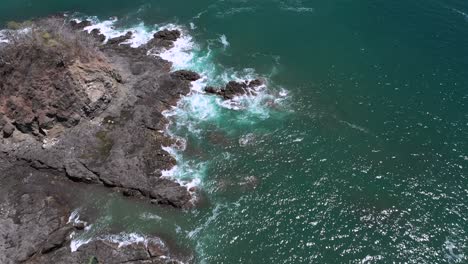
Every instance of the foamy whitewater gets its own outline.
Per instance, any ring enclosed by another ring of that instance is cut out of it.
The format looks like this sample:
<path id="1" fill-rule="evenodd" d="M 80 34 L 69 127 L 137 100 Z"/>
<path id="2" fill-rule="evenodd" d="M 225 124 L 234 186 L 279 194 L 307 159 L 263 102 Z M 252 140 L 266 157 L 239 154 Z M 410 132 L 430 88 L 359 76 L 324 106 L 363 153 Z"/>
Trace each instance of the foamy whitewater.
<path id="1" fill-rule="evenodd" d="M 102 34 L 106 37 L 104 43 L 106 43 L 109 39 L 117 37 L 124 35 L 128 32 L 132 32 L 132 38 L 121 43 L 122 44 L 129 44 L 131 47 L 136 48 L 147 43 L 148 41 L 152 39 L 154 34 L 159 30 L 156 26 L 150 27 L 147 26 L 142 22 L 132 27 L 126 28 L 120 28 L 115 25 L 118 21 L 117 17 L 110 20 L 106 20 L 101 22 L 97 17 L 90 17 L 86 19 L 92 21 L 93 24 L 83 29 L 89 33 L 95 29 L 99 29 Z M 80 22 L 80 19 L 74 19 L 78 22 Z"/>
<path id="2" fill-rule="evenodd" d="M 6 36 L 5 37 L 6 31 L 4 30 L 0 30 L 0 43 L 7 43 L 9 42 Z"/>

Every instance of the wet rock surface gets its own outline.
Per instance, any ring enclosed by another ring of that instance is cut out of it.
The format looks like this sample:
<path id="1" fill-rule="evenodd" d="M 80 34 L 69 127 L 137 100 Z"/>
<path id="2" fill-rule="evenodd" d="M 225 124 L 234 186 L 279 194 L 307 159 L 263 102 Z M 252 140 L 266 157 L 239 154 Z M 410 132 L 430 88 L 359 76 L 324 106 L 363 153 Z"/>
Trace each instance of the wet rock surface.
<path id="1" fill-rule="evenodd" d="M 158 205 L 181 208 L 192 207 L 190 194 L 186 188 L 162 176 L 160 171 L 171 169 L 175 164 L 175 159 L 161 147 L 173 144 L 173 140 L 164 134 L 167 121 L 161 113 L 175 104 L 180 97 L 190 92 L 190 82 L 201 78 L 197 73 L 186 71 L 170 72 L 171 64 L 155 56 L 147 56 L 148 51 L 153 48 L 171 47 L 181 33 L 177 31 L 165 31 L 155 35 L 153 40 L 138 49 L 120 44 L 132 37 L 131 33 L 102 43 L 106 38 L 97 30 L 93 30 L 87 37 L 96 42 L 95 46 L 78 47 L 72 52 L 53 42 L 57 36 L 51 32 L 44 30 L 41 37 L 47 45 L 42 46 L 29 43 L 28 49 L 16 49 L 8 45 L 2 48 L 15 52 L 6 63 L 0 64 L 0 193 L 0 263 L 89 263 L 91 257 L 95 257 L 98 263 L 170 263 L 170 259 L 164 257 L 165 250 L 138 244 L 120 248 L 114 244 L 103 241 L 93 241 L 72 254 L 69 247 L 71 233 L 80 231 L 85 227 L 66 223 L 78 199 L 72 196 L 89 184 L 106 187 L 110 191 L 122 192 L 126 196 L 136 197 Z M 69 30 L 83 38 L 81 29 L 90 25 L 89 21 L 69 23 Z M 39 30 L 51 21 L 37 21 Z M 63 24 L 63 18 L 52 18 Z"/>
<path id="2" fill-rule="evenodd" d="M 257 79 L 254 80 L 241 82 L 231 81 L 223 88 L 218 88 L 210 86 L 204 88 L 206 93 L 213 94 L 220 96 L 224 99 L 227 100 L 233 99 L 234 97 L 249 94 L 256 95 L 255 88 L 263 85 L 263 81 Z"/>
<path id="3" fill-rule="evenodd" d="M 164 29 L 154 34 L 153 38 L 147 45 L 148 47 L 157 48 L 170 48 L 174 46 L 174 42 L 179 38 L 181 37 L 181 32 L 178 30 L 174 30 Z"/>

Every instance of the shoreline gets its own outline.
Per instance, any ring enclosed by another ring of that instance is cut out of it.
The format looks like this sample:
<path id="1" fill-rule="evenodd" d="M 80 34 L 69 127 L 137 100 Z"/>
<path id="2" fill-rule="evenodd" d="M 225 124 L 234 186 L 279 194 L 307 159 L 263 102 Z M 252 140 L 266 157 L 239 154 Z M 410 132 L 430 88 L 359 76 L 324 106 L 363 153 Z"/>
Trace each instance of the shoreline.
<path id="1" fill-rule="evenodd" d="M 233 103 L 236 97 L 253 96 L 265 86 L 265 80 L 230 81 L 225 87 L 217 88 L 195 82 L 208 77 L 189 70 L 178 70 L 182 64 L 176 54 L 187 47 L 177 47 L 177 40 L 188 41 L 182 29 L 171 24 L 151 31 L 142 37 L 137 29 L 121 30 L 106 37 L 101 30 L 110 33 L 117 18 L 102 22 L 72 19 L 65 16 L 53 16 L 28 22 L 24 35 L 10 36 L 12 42 L 29 41 L 29 33 L 37 39 L 26 45 L 24 51 L 6 42 L 4 48 L 27 57 L 34 56 L 32 65 L 45 64 L 32 74 L 32 80 L 45 79 L 36 87 L 29 88 L 29 82 L 7 77 L 5 93 L 0 94 L 0 103 L 5 102 L 0 116 L 2 133 L 0 152 L 27 164 L 25 169 L 50 171 L 63 175 L 61 181 L 73 181 L 79 184 L 104 186 L 103 192 L 119 192 L 127 199 L 135 199 L 160 206 L 181 209 L 191 209 L 206 202 L 202 190 L 198 188 L 201 179 L 194 178 L 189 181 L 177 178 L 175 174 L 178 168 L 176 151 L 183 150 L 185 141 L 169 131 L 171 121 L 168 114 L 176 109 L 181 101 L 193 92 L 217 97 L 225 103 Z M 130 251 L 118 257 L 124 259 L 132 252 L 146 251 L 144 259 L 153 261 L 182 259 L 189 262 L 193 261 L 194 253 L 178 255 L 173 248 L 178 246 L 161 244 L 156 252 L 151 253 L 149 242 L 161 238 L 144 235 L 145 240 L 137 239 L 132 243 L 115 243 L 123 233 L 79 241 L 73 239 L 93 224 L 79 221 L 64 221 L 60 226 L 60 239 L 48 250 L 43 252 L 43 242 L 34 242 L 32 248 L 37 248 L 20 259 L 26 263 L 54 260 L 72 262 L 82 258 L 84 254 L 93 254 L 105 260 L 110 252 Z M 22 61 L 12 61 L 1 65 L 0 69 L 9 76 L 12 71 L 21 76 Z M 67 209 L 62 218 L 70 218 L 77 207 Z M 50 79 L 42 75 L 43 67 L 55 78 Z M 57 231 L 45 234 L 45 244 Z M 17 251 L 22 251 L 22 241 L 15 241 Z M 68 100 L 62 93 L 73 90 Z M 58 92 L 49 87 L 66 87 Z M 87 42 L 77 47 L 73 46 L 75 42 Z M 52 32 L 50 28 L 57 29 L 59 33 Z M 48 187 L 48 182 L 41 182 L 44 186 Z M 173 67 L 173 63 L 179 63 L 178 67 Z M 33 96 L 23 98 L 26 93 Z M 19 97 L 19 101 L 9 100 Z M 13 160 L 9 165 L 16 166 Z"/>
<path id="2" fill-rule="evenodd" d="M 171 145 L 175 141 L 163 132 L 168 121 L 161 113 L 176 105 L 181 96 L 188 94 L 190 90 L 190 82 L 199 78 L 198 74 L 188 71 L 171 71 L 171 63 L 153 56 L 147 56 L 149 43 L 137 48 L 120 44 L 128 39 L 129 34 L 108 39 L 107 43 L 98 45 L 98 50 L 107 58 L 91 71 L 89 66 L 78 66 L 80 71 L 75 77 L 88 79 L 83 84 L 87 87 L 88 96 L 95 96 L 98 103 L 97 111 L 88 116 L 76 117 L 79 121 L 70 125 L 64 123 L 67 118 L 55 119 L 46 131 L 37 117 L 24 125 L 27 129 L 20 131 L 22 122 L 21 115 L 14 116 L 5 111 L 0 118 L 7 119 L 2 126 L 3 134 L 0 147 L 0 152 L 12 159 L 1 158 L 6 164 L 0 168 L 7 174 L 1 179 L 2 183 L 12 177 L 22 177 L 3 168 L 25 166 L 24 170 L 51 171 L 63 176 L 58 180 L 65 183 L 70 180 L 78 184 L 91 183 L 105 186 L 108 191 L 121 193 L 125 196 L 135 198 L 164 206 L 179 208 L 188 208 L 196 205 L 192 203 L 192 194 L 173 180 L 163 179 L 161 171 L 173 168 L 175 161 L 162 147 Z M 33 231 L 28 243 L 24 242 L 25 238 L 20 236 L 17 241 L 12 241 L 14 252 L 6 249 L 0 258 L 9 263 L 14 263 L 15 259 L 27 263 L 50 261 L 75 263 L 77 261 L 88 261 L 84 255 L 93 254 L 104 261 L 112 254 L 120 252 L 118 258 L 124 260 L 136 253 L 146 255 L 143 259 L 157 263 L 164 263 L 171 260 L 171 250 L 164 245 L 142 244 L 137 240 L 129 244 L 117 244 L 96 239 L 82 245 L 73 252 L 69 250 L 72 239 L 71 233 L 81 232 L 87 225 L 63 220 L 59 225 L 59 230 L 44 230 L 44 224 L 36 223 L 32 228 L 43 235 L 34 235 Z M 180 35 L 180 32 L 158 31 L 150 41 L 153 48 L 168 49 L 175 40 L 171 34 Z M 69 218 L 75 208 L 65 206 L 61 218 Z M 70 22 L 70 26 L 77 36 L 83 28 L 77 23 Z M 110 68 L 114 68 L 117 72 L 105 70 L 101 71 L 100 64 L 107 61 Z M 99 41 L 103 36 L 97 30 L 89 32 L 91 36 Z M 36 27 L 48 19 L 67 20 L 55 17 L 34 21 Z M 0 221 L 9 221 L 9 215 L 0 215 Z M 27 111 L 26 106 L 18 105 L 19 113 Z M 10 228 L 28 228 L 21 224 L 13 224 Z M 53 196 L 60 201 L 62 195 L 58 193 Z M 17 202 L 18 198 L 10 197 L 12 204 Z M 101 87 L 94 84 L 101 81 L 105 81 Z M 50 246 L 46 246 L 52 239 L 57 240 Z M 8 241 L 0 241 L 0 249 L 4 245 Z M 48 187 L 49 182 L 45 181 L 40 184 Z M 148 241 L 160 238 L 148 236 Z M 148 187 L 140 183 L 146 179 Z M 112 173 L 121 173 L 117 179 Z M 72 65 L 67 65 L 67 70 L 75 64 L 72 60 Z M 25 252 L 24 246 L 32 248 Z M 6 134 L 5 129 L 14 130 Z M 22 217 L 21 213 L 17 213 L 15 217 Z M 16 160 L 24 161 L 21 166 Z M 2 202 L 2 207 L 7 206 L 6 202 Z M 93 79 L 92 74 L 100 75 Z M 11 231 L 1 229 L 2 233 Z M 62 100 L 59 96 L 54 100 Z M 94 152 L 89 146 L 96 148 Z M 8 80 L 6 85 L 12 84 Z"/>

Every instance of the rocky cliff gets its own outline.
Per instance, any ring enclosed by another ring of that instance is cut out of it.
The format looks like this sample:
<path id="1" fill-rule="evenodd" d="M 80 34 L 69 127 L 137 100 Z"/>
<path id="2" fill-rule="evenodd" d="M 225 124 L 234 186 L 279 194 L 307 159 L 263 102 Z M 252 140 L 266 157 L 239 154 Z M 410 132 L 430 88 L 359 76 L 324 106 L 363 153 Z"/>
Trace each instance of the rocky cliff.
<path id="1" fill-rule="evenodd" d="M 190 91 L 190 82 L 198 79 L 200 75 L 187 71 L 170 72 L 171 64 L 156 56 L 147 56 L 148 50 L 170 48 L 180 35 L 178 31 L 164 31 L 156 33 L 153 40 L 138 49 L 121 43 L 131 37 L 131 33 L 109 40 L 104 45 L 102 35 L 96 30 L 88 34 L 81 30 L 91 22 L 68 22 L 62 17 L 58 16 L 35 21 L 19 33 L 12 33 L 0 47 L 0 191 L 2 197 L 0 206 L 0 263 L 84 263 L 90 261 L 102 263 L 166 263 L 171 261 L 171 252 L 167 249 L 149 244 L 138 244 L 123 248 L 109 242 L 95 241 L 72 253 L 70 249 L 70 234 L 83 229 L 67 221 L 79 198 L 91 186 L 100 186 L 105 190 L 118 192 L 162 206 L 185 208 L 193 206 L 191 199 L 192 195 L 186 188 L 171 180 L 163 177 L 161 171 L 169 169 L 175 165 L 175 160 L 161 147 L 173 144 L 173 140 L 164 134 L 167 122 L 161 113 L 176 103 L 179 98 Z"/>

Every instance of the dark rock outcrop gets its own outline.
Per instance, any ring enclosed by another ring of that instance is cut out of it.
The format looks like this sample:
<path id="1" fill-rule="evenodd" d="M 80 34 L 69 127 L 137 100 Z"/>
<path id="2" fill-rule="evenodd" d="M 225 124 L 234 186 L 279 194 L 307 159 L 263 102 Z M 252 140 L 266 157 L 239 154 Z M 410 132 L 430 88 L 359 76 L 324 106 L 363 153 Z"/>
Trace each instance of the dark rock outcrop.
<path id="1" fill-rule="evenodd" d="M 226 100 L 232 99 L 237 96 L 248 94 L 254 94 L 256 93 L 254 88 L 261 86 L 264 83 L 260 80 L 256 79 L 254 80 L 241 82 L 231 81 L 223 88 L 217 88 L 210 86 L 204 88 L 205 92 L 210 94 L 214 94 L 218 95 L 222 97 Z"/>
<path id="2" fill-rule="evenodd" d="M 92 22 L 88 20 L 86 20 L 78 22 L 74 20 L 73 19 L 70 23 L 71 28 L 74 30 L 83 30 L 84 28 L 92 25 Z"/>
<path id="3" fill-rule="evenodd" d="M 126 34 L 121 36 L 109 39 L 107 43 L 108 45 L 112 45 L 119 44 L 128 40 L 132 38 L 133 34 L 132 32 L 127 32 Z"/>
<path id="4" fill-rule="evenodd" d="M 172 41 L 176 41 L 181 36 L 181 32 L 177 30 L 171 30 L 165 29 L 163 30 L 158 32 L 154 34 L 154 39 Z"/>
<path id="5" fill-rule="evenodd" d="M 91 30 L 90 35 L 100 43 L 104 42 L 106 39 L 105 35 L 104 35 L 99 31 L 101 30 L 94 28 L 96 29 Z"/>
<path id="6" fill-rule="evenodd" d="M 190 71 L 184 70 L 178 70 L 180 71 L 176 71 L 171 74 L 172 78 L 175 78 L 180 80 L 191 81 L 195 81 L 201 78 L 201 77 L 198 73 Z"/>
<path id="7" fill-rule="evenodd" d="M 181 37 L 182 33 L 178 30 L 173 30 L 165 29 L 163 30 L 158 32 L 154 34 L 153 39 L 147 43 L 147 47 L 152 48 L 164 48 L 169 49 L 167 48 L 172 48 L 174 44 L 173 44 L 177 39 Z"/>

